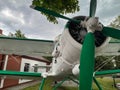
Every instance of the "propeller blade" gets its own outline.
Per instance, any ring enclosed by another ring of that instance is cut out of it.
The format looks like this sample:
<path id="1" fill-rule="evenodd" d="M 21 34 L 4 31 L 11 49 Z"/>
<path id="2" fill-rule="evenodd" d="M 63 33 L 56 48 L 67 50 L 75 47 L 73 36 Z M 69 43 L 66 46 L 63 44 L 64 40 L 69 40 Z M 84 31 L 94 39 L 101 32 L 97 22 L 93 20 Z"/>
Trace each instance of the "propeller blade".
<path id="1" fill-rule="evenodd" d="M 103 27 L 103 28 L 102 32 L 107 36 L 109 36 L 115 38 L 120 39 L 120 30 L 118 29 L 113 28 L 109 27 Z"/>
<path id="2" fill-rule="evenodd" d="M 79 66 L 80 70 L 80 75 L 79 73 L 80 77 L 80 81 L 79 90 L 91 90 L 93 77 L 94 67 L 94 62 L 95 48 L 95 42 L 93 32 L 92 34 L 91 32 L 87 34 L 84 41 L 82 48 L 80 59 L 80 68 Z"/>
<path id="3" fill-rule="evenodd" d="M 45 8 L 39 6 L 35 6 L 31 5 L 30 7 L 34 9 L 42 12 L 56 17 L 64 19 L 78 23 L 80 23 L 80 21 L 78 20 L 72 19 L 65 16 L 61 15 L 60 14 L 55 12 L 51 10 L 49 10 Z"/>
<path id="4" fill-rule="evenodd" d="M 97 4 L 97 0 L 91 0 L 90 5 L 90 11 L 89 15 L 90 17 L 94 17 L 95 15 Z"/>

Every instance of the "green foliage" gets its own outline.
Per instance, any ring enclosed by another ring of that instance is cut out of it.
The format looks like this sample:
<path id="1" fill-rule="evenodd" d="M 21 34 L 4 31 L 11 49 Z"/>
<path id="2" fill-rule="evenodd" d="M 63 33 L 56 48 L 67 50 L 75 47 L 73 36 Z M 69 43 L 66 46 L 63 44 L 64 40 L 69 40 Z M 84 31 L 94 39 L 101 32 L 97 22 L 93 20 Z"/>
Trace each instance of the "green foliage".
<path id="1" fill-rule="evenodd" d="M 32 5 L 40 6 L 46 8 L 50 10 L 52 10 L 60 14 L 74 13 L 75 11 L 79 11 L 78 0 L 33 0 Z M 58 23 L 57 19 L 53 16 L 43 13 L 42 14 L 46 16 L 48 21 L 55 23 Z"/>
<path id="2" fill-rule="evenodd" d="M 109 26 L 117 29 L 120 29 L 120 16 L 119 16 L 115 18 L 116 19 L 112 21 Z M 115 39 L 113 37 L 111 41 L 118 42 L 120 42 L 120 40 L 119 39 Z"/>
<path id="3" fill-rule="evenodd" d="M 116 17 L 114 21 L 111 22 L 109 26 L 119 29 L 120 29 L 120 16 Z"/>
<path id="4" fill-rule="evenodd" d="M 15 36 L 18 38 L 26 38 L 25 35 L 20 31 L 22 30 L 16 30 Z"/>
<path id="5" fill-rule="evenodd" d="M 116 63 L 116 67 L 117 65 L 116 69 L 120 69 L 120 55 L 115 57 Z"/>
<path id="6" fill-rule="evenodd" d="M 98 71 L 106 70 L 119 69 L 120 69 L 120 55 L 119 55 L 117 56 L 116 56 L 112 59 L 110 59 L 114 56 L 100 56 L 96 57 L 95 64 L 95 70 L 98 70 L 99 67 L 101 69 Z M 114 65 L 112 61 L 114 58 L 116 65 L 116 67 L 114 67 Z"/>
<path id="7" fill-rule="evenodd" d="M 14 34 L 10 32 L 9 31 L 9 35 L 7 36 L 12 37 L 22 38 L 26 38 L 25 35 L 20 31 L 22 30 L 17 29 L 19 30 L 16 30 L 16 32 Z"/>
<path id="8" fill-rule="evenodd" d="M 97 58 L 96 56 L 95 65 L 95 70 L 99 70 L 100 68 L 100 72 L 102 70 L 107 70 L 114 69 L 113 65 L 112 60 L 108 60 L 113 56 L 98 56 Z"/>

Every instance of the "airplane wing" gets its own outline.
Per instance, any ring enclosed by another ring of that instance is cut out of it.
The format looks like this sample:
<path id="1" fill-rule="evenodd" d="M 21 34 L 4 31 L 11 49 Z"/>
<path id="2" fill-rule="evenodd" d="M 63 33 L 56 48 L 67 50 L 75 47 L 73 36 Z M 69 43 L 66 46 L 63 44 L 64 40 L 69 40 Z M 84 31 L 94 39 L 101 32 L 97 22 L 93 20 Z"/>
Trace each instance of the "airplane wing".
<path id="1" fill-rule="evenodd" d="M 51 56 L 51 55 L 53 48 L 53 41 L 47 40 L 30 39 L 15 38 L 11 37 L 10 37 L 0 37 L 0 53 L 3 54 L 11 54 L 22 55 L 26 55 L 41 56 Z"/>
<path id="2" fill-rule="evenodd" d="M 110 43 L 106 46 L 108 47 L 106 47 L 98 53 L 97 54 L 98 56 L 102 55 L 105 56 L 116 55 L 120 55 L 120 42 L 108 42 Z"/>

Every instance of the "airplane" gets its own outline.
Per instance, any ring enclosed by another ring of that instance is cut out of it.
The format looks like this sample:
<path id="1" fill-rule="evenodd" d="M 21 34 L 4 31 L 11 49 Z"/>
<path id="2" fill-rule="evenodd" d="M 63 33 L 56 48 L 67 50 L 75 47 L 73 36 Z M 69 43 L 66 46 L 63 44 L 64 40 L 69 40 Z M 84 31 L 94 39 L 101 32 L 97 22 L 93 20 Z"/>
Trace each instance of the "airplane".
<path id="1" fill-rule="evenodd" d="M 105 75 L 109 75 L 113 74 L 120 73 L 120 70 L 97 71 L 97 72 L 94 71 L 95 57 L 100 55 L 103 54 L 103 55 L 107 53 L 104 52 L 108 52 L 108 55 L 116 54 L 120 55 L 120 43 L 117 43 L 115 47 L 117 48 L 110 49 L 112 48 L 110 47 L 115 45 L 109 43 L 111 37 L 115 38 L 120 39 L 120 30 L 113 28 L 105 26 L 100 22 L 98 17 L 95 17 L 95 14 L 97 6 L 97 0 L 91 0 L 90 3 L 90 9 L 89 16 L 77 16 L 73 18 L 69 18 L 65 16 L 59 14 L 51 10 L 49 10 L 43 7 L 30 5 L 30 7 L 43 13 L 44 13 L 55 16 L 55 17 L 62 18 L 68 20 L 67 24 L 65 25 L 65 29 L 61 34 L 56 37 L 54 42 L 52 41 L 47 40 L 27 39 L 16 38 L 8 37 L 0 37 L 0 53 L 5 54 L 27 55 L 50 56 L 53 57 L 51 65 L 45 68 L 50 67 L 50 70 L 46 72 L 42 73 L 31 73 L 25 72 L 5 71 L 0 71 L 0 76 L 5 76 L 12 77 L 17 76 L 15 77 L 33 78 L 37 78 L 42 79 L 39 77 L 43 77 L 41 84 L 41 85 L 39 90 L 43 90 L 44 83 L 46 78 L 52 78 L 56 80 L 61 80 L 61 82 L 55 86 L 53 90 L 56 90 L 58 86 L 60 86 L 65 80 L 69 79 L 73 81 L 79 85 L 79 90 L 91 90 L 92 88 L 92 82 L 94 81 L 100 90 L 102 90 L 101 86 L 98 83 L 95 77 L 98 76 Z"/>

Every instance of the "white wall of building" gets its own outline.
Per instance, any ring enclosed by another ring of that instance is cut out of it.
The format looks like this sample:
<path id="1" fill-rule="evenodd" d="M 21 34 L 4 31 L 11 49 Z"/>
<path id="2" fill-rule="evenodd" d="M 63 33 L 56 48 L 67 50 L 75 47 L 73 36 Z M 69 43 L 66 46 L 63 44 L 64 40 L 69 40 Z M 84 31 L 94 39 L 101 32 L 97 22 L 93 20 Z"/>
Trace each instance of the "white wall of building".
<path id="1" fill-rule="evenodd" d="M 46 66 L 46 63 L 44 62 L 37 61 L 24 58 L 22 58 L 21 65 L 20 72 L 24 72 L 24 69 L 25 63 L 31 64 L 29 66 L 29 72 L 34 72 L 34 67 L 32 67 L 36 65 L 34 64 L 38 64 L 38 66 Z M 46 72 L 46 68 L 38 68 L 38 73 Z M 31 80 L 21 79 L 20 78 L 19 83 L 22 83 L 30 81 Z"/>

